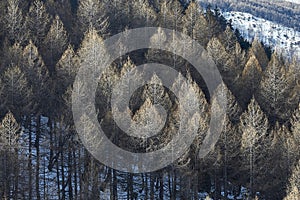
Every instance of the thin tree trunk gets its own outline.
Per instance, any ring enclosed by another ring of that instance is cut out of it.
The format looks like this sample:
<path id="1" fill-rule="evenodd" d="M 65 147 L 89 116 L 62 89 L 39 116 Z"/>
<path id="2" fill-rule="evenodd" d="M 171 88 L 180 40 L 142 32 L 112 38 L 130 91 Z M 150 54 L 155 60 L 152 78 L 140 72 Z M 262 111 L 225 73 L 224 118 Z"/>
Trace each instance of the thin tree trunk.
<path id="1" fill-rule="evenodd" d="M 35 147 L 36 149 L 36 178 L 35 182 L 36 188 L 36 196 L 37 200 L 41 200 L 40 191 L 40 179 L 39 175 L 40 169 L 40 116 L 37 116 L 37 120 L 36 133 Z"/>
<path id="2" fill-rule="evenodd" d="M 163 172 L 161 172 L 160 181 L 160 186 L 159 195 L 159 199 L 162 200 L 164 199 L 164 179 L 163 181 L 164 176 Z"/>
<path id="3" fill-rule="evenodd" d="M 117 179 L 116 170 L 113 169 L 112 171 L 113 175 L 113 187 L 114 199 L 117 200 L 118 198 L 118 194 L 117 183 Z"/>
<path id="4" fill-rule="evenodd" d="M 69 144 L 68 155 L 68 190 L 69 188 L 68 192 L 69 200 L 73 200 L 73 194 L 72 179 L 73 170 L 72 161 L 72 151 L 70 146 Z M 76 178 L 75 181 L 76 183 Z"/>
<path id="5" fill-rule="evenodd" d="M 128 173 L 127 179 L 128 189 L 127 198 L 128 200 L 132 200 L 133 198 L 133 175 L 130 173 Z"/>
<path id="6" fill-rule="evenodd" d="M 172 199 L 176 200 L 174 199 L 176 199 L 176 173 L 175 169 L 172 170 L 173 174 L 172 187 L 173 192 L 172 190 Z"/>
<path id="7" fill-rule="evenodd" d="M 62 184 L 61 182 L 62 187 L 61 191 L 62 195 L 62 200 L 65 200 L 65 178 L 64 163 L 64 154 L 63 139 L 62 133 L 60 130 L 59 143 L 59 153 L 61 157 L 60 167 L 61 169 L 61 174 Z"/>
<path id="8" fill-rule="evenodd" d="M 149 194 L 148 189 L 148 175 L 146 172 L 145 174 L 144 177 L 145 175 L 144 181 L 145 179 L 143 186 L 144 191 L 145 189 L 145 198 L 143 199 L 148 200 L 148 192 Z"/>
<path id="9" fill-rule="evenodd" d="M 78 188 L 77 181 L 78 181 L 77 176 L 77 169 L 80 168 L 80 165 L 77 165 L 76 157 L 76 153 L 74 148 L 73 153 L 73 165 L 75 166 L 74 173 L 74 190 L 75 200 L 77 200 L 78 195 L 78 191 L 77 186 Z"/>
<path id="10" fill-rule="evenodd" d="M 43 198 L 44 200 L 48 199 L 47 194 L 48 196 L 48 192 L 46 190 L 47 181 L 46 180 L 46 161 L 44 158 L 44 165 L 42 166 L 44 166 L 43 170 L 44 168 L 43 173 Z"/>
<path id="11" fill-rule="evenodd" d="M 228 166 L 227 161 L 227 145 L 225 141 L 225 153 L 224 158 L 225 156 L 224 160 L 225 158 L 224 165 L 224 195 L 226 199 L 228 195 L 228 181 L 227 168 L 227 164 Z"/>
<path id="12" fill-rule="evenodd" d="M 150 174 L 150 200 L 154 200 L 154 184 L 155 178 L 154 180 L 153 174 Z"/>
<path id="13" fill-rule="evenodd" d="M 28 163 L 29 175 L 29 180 L 28 185 L 29 189 L 28 193 L 29 191 L 29 199 L 33 199 L 32 196 L 32 121 L 30 116 L 29 119 L 29 123 L 28 127 L 29 133 L 29 151 L 28 149 L 29 153 Z"/>
<path id="14" fill-rule="evenodd" d="M 18 149 L 16 148 L 14 149 L 15 153 L 14 151 L 15 157 L 15 184 L 14 195 L 14 199 L 17 200 L 18 200 L 18 196 L 19 190 L 18 192 L 19 188 L 18 190 L 19 180 L 19 162 L 18 153 Z"/>
<path id="15" fill-rule="evenodd" d="M 57 158 L 56 165 L 56 174 L 57 186 L 57 190 L 58 198 L 59 200 L 61 199 L 60 186 L 60 178 L 59 163 L 59 158 Z M 57 151 L 59 151 L 59 143 L 57 143 L 58 140 L 57 135 L 57 130 L 56 132 L 57 128 L 55 123 L 54 126 L 54 141 L 56 141 L 56 146 L 55 144 Z M 58 154 L 57 154 L 58 156 L 60 155 Z"/>
<path id="16" fill-rule="evenodd" d="M 250 197 L 252 197 L 253 189 L 253 149 L 254 148 L 250 147 Z"/>
<path id="17" fill-rule="evenodd" d="M 170 199 L 170 200 L 174 200 L 172 198 L 172 183 L 171 172 L 168 172 L 168 188 Z"/>

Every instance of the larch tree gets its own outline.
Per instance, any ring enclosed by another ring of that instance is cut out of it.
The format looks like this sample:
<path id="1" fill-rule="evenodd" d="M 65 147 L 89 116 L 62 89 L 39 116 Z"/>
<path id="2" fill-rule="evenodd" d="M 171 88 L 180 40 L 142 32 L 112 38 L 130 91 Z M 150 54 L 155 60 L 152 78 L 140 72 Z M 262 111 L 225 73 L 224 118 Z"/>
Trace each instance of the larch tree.
<path id="1" fill-rule="evenodd" d="M 224 32 L 221 33 L 220 38 L 221 42 L 225 48 L 228 53 L 234 53 L 236 46 L 237 39 L 232 28 L 228 25 L 227 26 Z"/>
<path id="2" fill-rule="evenodd" d="M 20 67 L 14 66 L 10 66 L 12 67 L 7 68 L 3 74 L 1 78 L 1 82 L 3 83 L 4 89 L 1 98 L 5 106 L 5 113 L 9 110 L 13 111 L 18 119 L 23 119 L 25 116 L 30 114 L 31 106 L 31 101 L 33 93 L 32 92 L 31 86 L 27 81 L 25 73 L 21 71 Z M 24 167 L 26 165 L 25 169 L 24 174 L 26 173 L 26 179 L 25 183 L 28 184 L 27 190 L 28 194 L 28 198 L 32 198 L 32 165 L 31 160 L 32 156 L 31 145 L 31 139 L 29 139 L 28 159 L 28 163 L 23 163 Z M 8 165 L 11 166 L 15 165 L 17 161 L 13 161 L 15 162 Z M 25 122 L 24 127 L 28 128 Z M 31 132 L 28 137 L 31 138 Z M 18 193 L 16 191 L 16 196 Z M 28 168 L 27 167 L 28 164 Z"/>
<path id="3" fill-rule="evenodd" d="M 236 97 L 233 94 L 229 89 L 223 82 L 217 89 L 222 91 L 222 93 L 220 94 L 224 94 L 226 95 L 222 97 L 225 98 L 226 98 L 227 102 L 227 112 L 226 112 L 230 121 L 236 125 L 239 120 L 240 116 L 242 113 L 242 109 L 238 102 L 237 101 Z"/>
<path id="4" fill-rule="evenodd" d="M 54 87 L 51 93 L 53 96 L 53 101 L 56 101 L 61 107 L 59 108 L 68 108 L 68 106 L 65 107 L 65 105 L 64 96 L 66 92 L 73 84 L 77 73 L 79 68 L 79 59 L 71 45 L 69 45 L 62 55 L 60 59 L 55 66 L 55 72 L 54 83 Z"/>
<path id="5" fill-rule="evenodd" d="M 257 59 L 259 63 L 263 70 L 265 70 L 268 65 L 269 60 L 266 54 L 265 50 L 263 46 L 259 40 L 258 38 L 255 38 L 252 43 L 251 46 L 250 50 L 249 50 Z"/>
<path id="6" fill-rule="evenodd" d="M 46 36 L 45 40 L 43 42 L 43 55 L 44 61 L 50 73 L 53 74 L 55 69 L 55 66 L 58 61 L 61 57 L 63 53 L 66 49 L 68 42 L 68 36 L 65 29 L 63 24 L 58 15 L 57 14 L 52 22 L 50 29 Z"/>
<path id="7" fill-rule="evenodd" d="M 183 8 L 179 1 L 177 0 L 173 1 L 169 0 L 164 0 L 160 2 L 160 6 L 158 15 L 159 25 L 165 28 L 168 28 L 173 30 L 178 31 L 182 30 L 182 24 Z"/>
<path id="8" fill-rule="evenodd" d="M 198 11 L 202 8 L 200 8 L 199 4 L 194 1 L 191 1 L 188 6 L 186 10 L 184 11 L 185 13 L 182 18 L 183 26 L 186 30 L 187 31 L 186 34 L 188 34 L 191 38 L 196 39 L 194 35 L 194 30 L 197 26 L 202 25 L 201 20 L 205 20 L 204 16 Z M 200 29 L 199 32 L 204 32 L 204 30 Z M 200 43 L 202 44 L 201 41 Z"/>
<path id="9" fill-rule="evenodd" d="M 106 61 L 102 59 L 103 60 L 100 59 L 98 55 L 101 54 L 106 54 L 106 50 L 102 48 L 103 46 L 103 41 L 102 37 L 98 35 L 97 31 L 94 29 L 90 29 L 85 35 L 84 39 L 78 51 L 79 65 L 82 69 L 88 69 L 94 72 L 94 75 L 98 70 L 99 72 L 98 67 L 102 66 Z M 100 97 L 97 91 L 96 101 L 95 99 L 96 106 L 97 105 L 102 105 L 103 104 L 103 100 L 101 96 Z M 98 77 L 95 77 L 96 81 L 99 83 L 101 76 L 102 75 L 96 76 Z M 99 110 L 98 106 L 97 107 Z"/>
<path id="10" fill-rule="evenodd" d="M 166 46 L 168 42 L 167 40 L 167 36 L 163 29 L 162 29 L 159 27 L 157 31 L 150 39 L 150 47 L 152 43 L 153 44 L 159 45 L 163 46 Z M 165 59 L 166 55 L 161 55 L 161 51 L 157 50 L 152 48 L 153 49 L 149 49 L 146 55 L 147 60 L 151 62 L 152 61 L 156 61 L 160 63 L 164 63 L 168 61 L 165 61 L 170 59 L 171 58 L 166 58 Z M 168 54 L 167 54 L 168 56 L 170 55 Z"/>
<path id="11" fill-rule="evenodd" d="M 98 54 L 104 54 L 107 52 L 103 48 L 103 39 L 100 37 L 95 29 L 91 29 L 86 33 L 78 52 L 79 66 L 84 70 L 89 70 L 95 73 L 101 65 L 101 64 L 105 63 L 105 60 L 99 58 Z M 93 181 L 89 173 L 91 172 L 97 174 L 91 175 L 95 177 L 99 176 L 99 172 L 97 168 L 91 167 L 93 168 L 92 172 L 89 167 L 93 164 L 91 159 L 89 155 L 84 155 L 84 159 L 87 161 L 83 164 L 86 166 L 82 172 L 83 174 L 82 178 L 84 179 L 82 183 L 83 188 L 82 189 L 82 198 L 89 198 L 91 194 L 90 188 L 98 187 L 97 185 L 98 183 Z M 94 125 L 86 114 L 81 116 L 81 120 L 84 124 L 84 128 L 83 132 L 86 133 L 82 136 L 88 140 L 97 143 L 95 147 L 96 148 L 98 144 L 97 142 L 102 140 L 98 138 L 92 138 L 96 135 L 94 134 L 96 125 Z M 73 92 L 78 92 L 78 94 L 83 95 L 87 92 L 82 85 L 85 84 L 81 82 L 77 85 L 73 85 Z M 99 81 L 100 76 L 93 74 L 93 81 Z M 102 100 L 98 98 L 94 101 L 99 101 Z"/>
<path id="12" fill-rule="evenodd" d="M 232 57 L 231 53 L 227 52 L 224 46 L 221 42 L 220 39 L 214 37 L 208 42 L 207 46 L 207 50 L 208 52 L 212 57 L 217 66 L 220 71 L 222 76 L 224 77 L 223 79 L 226 84 L 230 85 L 235 81 L 237 77 L 235 69 L 234 61 L 234 57 Z"/>
<path id="13" fill-rule="evenodd" d="M 222 63 L 221 64 L 219 68 L 222 70 L 224 78 L 225 83 L 230 86 L 232 90 L 235 94 L 239 94 L 240 88 L 237 87 L 241 85 L 241 75 L 247 60 L 246 59 L 246 55 L 245 51 L 242 50 L 240 45 L 231 27 L 227 26 L 224 32 L 221 33 L 218 37 L 219 42 L 223 45 L 215 45 L 210 46 L 210 41 L 209 44 L 208 49 L 212 49 L 210 48 L 211 46 L 213 51 L 214 47 L 216 47 L 220 46 L 223 49 L 218 53 L 222 53 L 220 57 Z M 218 48 L 214 50 L 218 52 Z M 226 54 L 228 55 L 223 58 L 223 55 L 227 55 Z"/>
<path id="14" fill-rule="evenodd" d="M 80 0 L 79 2 L 79 6 L 77 11 L 77 15 L 80 23 L 81 28 L 81 32 L 84 33 L 91 27 L 98 33 L 102 36 L 104 36 L 104 34 L 107 34 L 107 30 L 109 25 L 108 20 L 106 13 L 105 3 L 97 0 Z"/>
<path id="15" fill-rule="evenodd" d="M 235 69 L 238 71 L 235 73 L 239 74 L 243 69 L 243 68 L 247 61 L 246 51 L 243 49 L 242 48 L 239 42 L 237 41 L 235 44 L 235 51 L 233 52 L 234 56 L 234 65 L 236 65 Z"/>
<path id="16" fill-rule="evenodd" d="M 43 131 L 41 124 L 41 117 L 43 113 L 51 113 L 50 108 L 47 106 L 49 103 L 49 76 L 48 70 L 44 64 L 43 60 L 39 54 L 37 47 L 30 41 L 28 45 L 24 49 L 23 53 L 24 61 L 23 69 L 25 73 L 27 79 L 32 88 L 33 93 L 33 97 L 31 100 L 33 106 L 31 112 L 32 115 L 36 115 L 31 119 L 36 122 L 35 135 L 35 139 L 34 144 L 36 151 L 36 156 L 35 179 L 35 183 L 36 199 L 40 200 L 42 198 L 41 195 L 40 169 L 41 151 L 40 141 L 42 137 Z M 33 130 L 29 130 L 33 132 Z"/>
<path id="17" fill-rule="evenodd" d="M 63 93 L 69 86 L 71 86 L 72 85 L 74 81 L 79 68 L 79 59 L 72 46 L 70 45 L 68 45 L 67 49 L 64 51 L 60 59 L 55 66 L 56 76 L 57 81 L 59 82 L 59 86 Z"/>
<path id="18" fill-rule="evenodd" d="M 157 125 L 162 125 L 160 124 L 164 121 L 163 117 L 157 108 L 152 106 L 156 104 L 149 98 L 147 98 L 138 111 L 137 110 L 133 117 L 134 122 L 135 122 L 131 128 L 136 131 L 140 129 L 142 126 L 142 129 L 144 133 L 142 134 L 148 133 L 152 135 L 152 136 L 158 134 L 160 130 L 158 129 Z M 168 138 L 160 138 L 160 142 L 162 146 L 166 143 L 164 141 Z M 146 136 L 146 137 L 142 139 L 145 139 L 150 136 Z M 141 133 L 140 130 L 139 133 Z M 143 167 L 145 166 L 140 166 Z"/>
<path id="19" fill-rule="evenodd" d="M 100 60 L 98 54 L 102 54 L 107 53 L 99 50 L 103 50 L 102 45 L 103 47 L 103 40 L 101 36 L 99 36 L 96 29 L 90 29 L 85 35 L 84 39 L 82 42 L 81 46 L 78 51 L 79 60 L 81 68 L 81 66 L 85 68 L 90 67 L 94 67 L 95 69 L 100 66 L 100 64 L 104 62 L 105 61 Z"/>
<path id="20" fill-rule="evenodd" d="M 256 178 L 259 171 L 260 170 L 257 165 L 261 161 L 262 157 L 266 162 L 264 156 L 268 150 L 268 143 L 267 136 L 269 125 L 268 119 L 254 98 L 252 98 L 247 110 L 241 115 L 239 127 L 242 134 L 241 145 L 241 151 L 244 156 L 245 160 L 245 168 L 248 161 L 249 178 L 249 182 L 248 186 L 250 191 L 250 195 L 254 195 L 257 184 Z"/>
<path id="21" fill-rule="evenodd" d="M 19 6 L 19 0 L 9 0 L 8 2 L 5 20 L 5 24 L 9 39 L 10 39 L 11 43 L 19 43 L 23 44 L 27 39 L 28 37 L 28 33 L 26 27 L 25 19 L 22 12 L 21 8 Z"/>
<path id="22" fill-rule="evenodd" d="M 22 66 L 23 62 L 23 58 L 22 54 L 23 50 L 22 46 L 18 43 L 16 43 L 11 46 L 6 46 L 6 51 L 4 52 L 1 64 L 2 70 L 4 70 L 9 66 L 13 66 L 17 65 L 18 66 Z"/>
<path id="23" fill-rule="evenodd" d="M 38 48 L 41 48 L 42 41 L 44 40 L 50 27 L 51 19 L 49 15 L 46 10 L 45 6 L 43 2 L 39 0 L 34 0 L 36 1 L 31 2 L 31 5 L 29 9 L 28 15 L 26 19 L 26 23 L 28 24 L 28 31 L 29 29 L 30 38 Z"/>
<path id="24" fill-rule="evenodd" d="M 96 106 L 99 110 L 99 115 L 101 112 L 104 116 L 106 114 L 109 108 L 110 99 L 112 94 L 112 90 L 115 85 L 119 79 L 120 77 L 119 78 L 120 73 L 115 64 L 111 64 L 108 68 L 107 67 L 101 75 L 101 77 L 98 83 L 99 89 L 96 93 L 97 97 L 96 96 L 97 101 L 96 102 Z"/>
<path id="25" fill-rule="evenodd" d="M 28 45 L 24 48 L 23 53 L 24 63 L 21 69 L 25 74 L 29 84 L 30 84 L 33 90 L 33 99 L 34 107 L 32 111 L 41 114 L 47 106 L 43 106 L 47 104 L 48 90 L 48 85 L 49 73 L 40 55 L 36 46 L 30 41 Z"/>
<path id="26" fill-rule="evenodd" d="M 148 98 L 150 98 L 152 102 L 152 103 L 156 104 L 158 103 L 164 107 L 167 110 L 171 108 L 172 104 L 170 100 L 170 98 L 168 94 L 163 86 L 163 84 L 159 77 L 155 74 L 154 74 L 147 85 L 146 85 L 142 94 L 142 99 L 145 100 Z"/>
<path id="27" fill-rule="evenodd" d="M 224 108 L 220 107 L 226 98 L 226 114 L 224 120 L 219 122 L 222 123 L 222 130 L 219 139 L 214 147 L 205 160 L 208 166 L 213 166 L 207 170 L 213 174 L 213 179 L 215 190 L 214 194 L 214 198 L 221 198 L 221 189 L 223 186 L 225 194 L 228 193 L 229 180 L 236 175 L 234 172 L 236 165 L 238 161 L 240 150 L 240 138 L 239 133 L 236 125 L 242 112 L 241 108 L 233 95 L 224 83 L 221 83 L 216 89 L 212 97 L 211 102 L 217 103 L 217 106 L 214 106 L 211 112 L 218 113 L 223 111 L 219 110 Z"/>
<path id="28" fill-rule="evenodd" d="M 171 91 L 180 91 L 177 97 L 173 106 L 170 118 L 171 122 L 168 130 L 173 134 L 182 134 L 182 131 L 187 130 L 194 132 L 195 130 L 197 133 L 195 139 L 191 145 L 187 150 L 182 157 L 181 157 L 174 163 L 175 167 L 181 171 L 180 178 L 180 186 L 182 189 L 180 195 L 186 196 L 191 198 L 194 194 L 190 191 L 198 187 L 198 183 L 190 184 L 195 181 L 201 172 L 199 173 L 202 163 L 199 162 L 199 151 L 208 128 L 209 106 L 206 100 L 203 91 L 199 87 L 196 82 L 193 81 L 188 71 L 187 73 L 187 82 L 184 81 L 184 77 L 180 74 L 178 76 L 171 87 Z M 187 118 L 185 122 L 181 117 L 182 115 Z M 183 112 L 179 110 L 179 106 L 184 110 Z M 198 107 L 197 110 L 193 108 Z"/>
<path id="29" fill-rule="evenodd" d="M 269 154 L 268 159 L 272 160 L 272 162 L 266 163 L 264 164 L 269 166 L 268 170 L 265 173 L 265 175 L 270 182 L 263 184 L 264 188 L 269 191 L 274 190 L 272 193 L 274 197 L 278 196 L 282 196 L 282 193 L 285 193 L 284 188 L 286 187 L 286 183 L 290 174 L 291 170 L 291 166 L 295 165 L 298 159 L 298 151 L 299 145 L 297 145 L 293 136 L 289 129 L 284 125 L 280 125 L 277 121 L 274 127 L 273 126 L 269 133 L 269 137 L 272 137 L 271 153 Z"/>
<path id="30" fill-rule="evenodd" d="M 50 160 L 54 160 L 53 145 L 54 147 L 54 137 L 55 131 L 52 123 L 56 124 L 56 120 L 62 121 L 70 126 L 72 131 L 73 125 L 73 121 L 71 111 L 71 88 L 75 79 L 75 77 L 79 68 L 79 61 L 78 57 L 71 46 L 69 45 L 56 65 L 55 68 L 56 73 L 52 80 L 53 80 L 53 87 L 50 88 L 49 91 L 51 98 L 51 103 L 53 108 L 52 116 L 49 116 L 48 123 L 50 126 L 49 136 L 50 144 Z M 65 114 L 57 114 L 58 110 L 63 110 Z M 53 166 L 50 163 L 49 166 Z M 63 120 L 59 119 L 63 118 Z"/>
<path id="31" fill-rule="evenodd" d="M 209 42 L 207 46 L 207 50 L 208 52 L 212 57 L 216 63 L 217 66 L 220 67 L 221 67 L 222 64 L 222 70 L 221 72 L 230 70 L 228 68 L 230 67 L 226 66 L 226 59 L 227 61 L 230 57 L 226 51 L 225 48 L 221 42 L 218 38 L 212 38 Z"/>
<path id="32" fill-rule="evenodd" d="M 18 199 L 18 191 L 20 186 L 18 180 L 20 175 L 19 172 L 18 146 L 19 147 L 18 141 L 21 134 L 21 130 L 20 126 L 17 122 L 10 110 L 5 116 L 2 121 L 0 125 L 0 154 L 2 158 L 0 165 L 1 166 L 0 179 L 1 196 L 5 199 Z"/>
<path id="33" fill-rule="evenodd" d="M 133 1 L 131 5 L 132 8 L 131 9 L 130 15 L 132 15 L 130 19 L 132 20 L 132 23 L 134 21 L 130 27 L 132 28 L 139 27 L 144 27 L 155 26 L 155 25 L 157 21 L 157 14 L 153 8 L 149 5 L 149 1 L 147 0 L 136 0 L 138 1 Z"/>
<path id="34" fill-rule="evenodd" d="M 238 137 L 238 133 L 237 128 L 230 120 L 228 115 L 226 115 L 225 122 L 219 139 L 214 149 L 213 154 L 214 152 L 213 158 L 215 158 L 215 164 L 221 176 L 221 177 L 215 174 L 215 187 L 218 188 L 219 193 L 216 195 L 220 195 L 220 191 L 221 185 L 223 186 L 225 195 L 224 196 L 228 195 L 229 184 L 232 179 L 236 176 L 235 169 L 237 171 L 236 166 L 239 160 L 240 137 Z"/>
<path id="35" fill-rule="evenodd" d="M 1 123 L 0 128 L 0 136 L 1 146 L 3 145 L 9 148 L 17 148 L 18 144 L 18 140 L 20 136 L 20 134 L 19 134 L 21 129 L 15 118 L 12 113 L 12 112 L 9 111 L 5 116 Z"/>
<path id="36" fill-rule="evenodd" d="M 29 84 L 25 74 L 18 66 L 12 66 L 8 68 L 7 68 L 3 75 L 1 79 L 3 84 L 2 102 L 5 106 L 5 109 L 8 109 L 15 113 L 17 117 L 20 117 L 25 114 L 30 110 L 30 100 L 32 97 L 32 92 L 30 84 Z"/>
<path id="37" fill-rule="evenodd" d="M 208 23 L 204 15 L 200 15 L 197 19 L 197 20 L 192 31 L 193 31 L 192 34 L 193 38 L 197 40 L 199 43 L 205 47 L 206 47 L 210 39 L 210 35 L 209 31 L 210 31 L 208 27 Z"/>
<path id="38" fill-rule="evenodd" d="M 241 97 L 243 100 L 243 102 L 249 102 L 252 96 L 256 91 L 259 86 L 260 80 L 261 82 L 262 72 L 263 74 L 262 69 L 258 61 L 254 55 L 252 55 L 249 59 L 245 66 L 244 70 L 243 70 L 241 79 L 242 91 L 243 91 Z"/>
<path id="39" fill-rule="evenodd" d="M 152 35 L 154 36 L 151 36 L 149 46 L 152 47 L 152 45 L 158 46 L 161 47 L 165 46 L 169 48 L 170 49 L 174 49 L 174 52 L 165 52 L 155 48 L 149 48 L 148 52 L 146 54 L 146 59 L 150 62 L 155 62 L 167 65 L 179 71 L 186 71 L 187 69 L 188 63 L 183 59 L 179 56 L 178 56 L 176 52 L 176 48 L 178 45 L 183 46 L 180 42 L 180 37 L 178 38 L 176 34 L 176 33 L 169 34 L 167 35 L 163 29 L 159 28 L 158 28 L 157 32 Z M 188 54 L 190 45 L 193 45 L 190 43 L 188 44 L 183 44 L 184 45 L 183 49 L 180 50 L 182 54 Z"/>
<path id="40" fill-rule="evenodd" d="M 266 111 L 272 120 L 278 119 L 277 120 L 285 121 L 290 116 L 291 112 L 288 108 L 288 99 L 290 95 L 291 90 L 291 86 L 289 83 L 285 66 L 281 56 L 276 53 L 274 53 L 269 63 L 260 83 L 259 87 L 257 91 L 257 100 L 265 111 Z"/>

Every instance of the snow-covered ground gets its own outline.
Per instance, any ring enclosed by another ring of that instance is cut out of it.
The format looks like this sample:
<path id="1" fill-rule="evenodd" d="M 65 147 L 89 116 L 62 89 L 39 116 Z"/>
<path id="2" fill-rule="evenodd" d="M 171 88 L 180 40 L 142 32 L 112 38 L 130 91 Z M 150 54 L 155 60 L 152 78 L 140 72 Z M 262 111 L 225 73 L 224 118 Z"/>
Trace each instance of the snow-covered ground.
<path id="1" fill-rule="evenodd" d="M 252 41 L 254 37 L 258 37 L 261 41 L 287 56 L 290 58 L 293 57 L 300 59 L 300 33 L 291 28 L 286 27 L 264 19 L 256 17 L 248 13 L 238 12 L 224 12 L 223 15 L 227 20 L 232 20 L 233 27 L 238 29 L 241 33 L 243 37 L 249 41 Z M 293 0 L 299 2 L 300 0 Z"/>
<path id="2" fill-rule="evenodd" d="M 294 3 L 300 4 L 300 0 L 284 0 L 286 1 Z"/>

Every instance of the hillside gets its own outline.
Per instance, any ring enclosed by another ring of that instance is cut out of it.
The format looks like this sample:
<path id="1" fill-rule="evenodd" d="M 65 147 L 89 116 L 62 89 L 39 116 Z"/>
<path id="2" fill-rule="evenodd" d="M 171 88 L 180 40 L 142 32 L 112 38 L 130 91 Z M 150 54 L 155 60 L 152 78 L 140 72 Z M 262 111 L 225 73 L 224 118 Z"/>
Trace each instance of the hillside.
<path id="1" fill-rule="evenodd" d="M 265 44 L 272 47 L 272 48 L 290 58 L 295 57 L 300 58 L 300 32 L 296 31 L 292 28 L 289 28 L 271 21 L 266 20 L 262 18 L 256 17 L 248 13 L 246 13 L 231 11 L 233 12 L 224 12 L 223 14 L 226 19 L 231 21 L 234 28 L 237 28 L 245 39 L 252 41 L 256 37 Z"/>
<path id="2" fill-rule="evenodd" d="M 216 6 L 225 12 L 229 12 L 234 11 L 248 13 L 260 18 L 274 22 L 281 25 L 295 29 L 296 31 L 300 31 L 300 4 L 298 4 L 286 1 L 278 0 L 273 1 L 263 0 L 198 0 L 202 7 L 206 7 L 211 4 L 212 8 L 216 7 Z M 294 2 L 299 2 L 298 0 L 294 0 Z"/>

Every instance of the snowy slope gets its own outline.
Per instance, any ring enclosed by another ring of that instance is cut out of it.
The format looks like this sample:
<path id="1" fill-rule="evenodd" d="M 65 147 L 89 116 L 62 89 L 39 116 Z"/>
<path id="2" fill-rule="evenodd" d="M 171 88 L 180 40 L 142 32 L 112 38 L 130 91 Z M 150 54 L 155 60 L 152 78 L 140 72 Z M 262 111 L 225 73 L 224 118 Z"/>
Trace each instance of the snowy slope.
<path id="1" fill-rule="evenodd" d="M 286 1 L 294 3 L 300 4 L 300 0 L 284 0 Z"/>
<path id="2" fill-rule="evenodd" d="M 287 56 L 290 58 L 293 57 L 300 59 L 300 33 L 291 28 L 286 27 L 264 19 L 256 17 L 248 13 L 238 12 L 224 12 L 223 15 L 227 20 L 232 20 L 233 27 L 238 29 L 241 33 L 243 37 L 250 41 L 252 41 L 254 37 L 258 37 L 261 41 Z M 293 0 L 298 1 L 300 0 Z"/>

